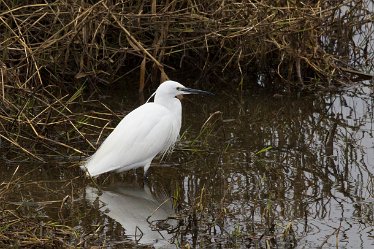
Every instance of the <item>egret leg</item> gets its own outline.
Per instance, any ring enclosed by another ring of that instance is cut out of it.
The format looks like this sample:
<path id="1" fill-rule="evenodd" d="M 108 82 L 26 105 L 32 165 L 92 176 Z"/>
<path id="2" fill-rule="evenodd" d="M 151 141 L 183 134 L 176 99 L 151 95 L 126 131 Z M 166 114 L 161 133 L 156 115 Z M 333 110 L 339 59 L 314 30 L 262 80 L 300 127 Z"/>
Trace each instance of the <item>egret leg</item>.
<path id="1" fill-rule="evenodd" d="M 150 166 L 151 162 L 147 163 L 144 167 L 144 178 L 143 178 L 146 183 L 148 181 L 148 177 L 147 173 Z"/>
<path id="2" fill-rule="evenodd" d="M 144 174 L 143 183 L 143 187 L 149 184 L 149 180 L 147 176 L 145 175 Z"/>
<path id="3" fill-rule="evenodd" d="M 149 162 L 145 164 L 144 169 L 144 176 L 146 177 L 148 169 L 149 169 L 151 162 Z"/>

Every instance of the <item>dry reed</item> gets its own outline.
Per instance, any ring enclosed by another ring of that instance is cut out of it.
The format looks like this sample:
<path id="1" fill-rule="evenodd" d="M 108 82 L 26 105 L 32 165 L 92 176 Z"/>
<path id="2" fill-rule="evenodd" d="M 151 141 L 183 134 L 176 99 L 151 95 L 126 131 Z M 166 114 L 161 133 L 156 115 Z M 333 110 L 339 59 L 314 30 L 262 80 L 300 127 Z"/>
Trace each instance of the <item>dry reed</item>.
<path id="1" fill-rule="evenodd" d="M 274 89 L 290 91 L 332 89 L 340 85 L 344 86 L 355 80 L 368 79 L 370 75 L 356 70 L 353 66 L 372 66 L 373 56 L 370 49 L 373 43 L 373 14 L 368 8 L 373 1 L 305 1 L 301 2 L 260 0 L 256 1 L 178 1 L 172 0 L 132 1 L 128 0 L 72 1 L 65 0 L 49 1 L 8 1 L 1 1 L 0 24 L 1 41 L 0 74 L 0 98 L 0 138 L 36 160 L 44 161 L 45 149 L 54 153 L 83 155 L 84 151 L 74 144 L 79 141 L 85 141 L 87 148 L 95 147 L 93 137 L 107 128 L 112 111 L 103 106 L 102 113 L 88 114 L 75 112 L 74 106 L 83 100 L 82 94 L 85 88 L 96 88 L 101 83 L 110 84 L 118 81 L 135 70 L 139 76 L 139 91 L 143 91 L 150 79 L 157 82 L 164 80 L 176 68 L 191 68 L 199 71 L 208 78 L 232 77 L 231 83 L 244 87 L 252 83 Z M 360 46 L 352 40 L 358 34 L 362 34 Z M 40 142 L 42 150 L 33 144 Z M 67 150 L 57 152 L 56 147 Z"/>

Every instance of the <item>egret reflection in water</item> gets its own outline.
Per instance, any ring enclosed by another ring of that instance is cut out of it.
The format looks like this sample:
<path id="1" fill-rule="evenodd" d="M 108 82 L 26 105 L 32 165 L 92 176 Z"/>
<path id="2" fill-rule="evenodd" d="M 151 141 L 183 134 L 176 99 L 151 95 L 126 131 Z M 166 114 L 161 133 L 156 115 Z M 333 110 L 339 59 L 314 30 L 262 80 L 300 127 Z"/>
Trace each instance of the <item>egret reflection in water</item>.
<path id="1" fill-rule="evenodd" d="M 175 219 L 168 219 L 174 216 L 174 212 L 172 208 L 170 200 L 165 198 L 162 202 L 152 194 L 148 186 L 144 186 L 144 188 L 138 187 L 120 185 L 107 188 L 101 190 L 91 187 L 86 187 L 86 199 L 92 204 L 97 201 L 100 203 L 99 208 L 100 211 L 120 224 L 125 230 L 126 236 L 140 244 L 147 245 L 151 245 L 156 248 L 177 248 L 172 243 L 173 234 L 168 232 L 176 225 Z"/>

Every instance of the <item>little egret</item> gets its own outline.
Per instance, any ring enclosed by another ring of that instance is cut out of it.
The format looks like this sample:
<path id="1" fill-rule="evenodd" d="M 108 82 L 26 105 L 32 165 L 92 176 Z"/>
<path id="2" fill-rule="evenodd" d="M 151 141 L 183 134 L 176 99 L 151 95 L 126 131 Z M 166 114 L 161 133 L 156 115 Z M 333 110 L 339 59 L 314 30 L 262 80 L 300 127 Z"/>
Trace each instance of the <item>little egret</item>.
<path id="1" fill-rule="evenodd" d="M 97 150 L 85 163 L 82 168 L 86 170 L 89 175 L 94 177 L 104 173 L 112 171 L 121 172 L 140 167 L 144 167 L 144 175 L 147 172 L 154 157 L 158 154 L 164 154 L 172 149 L 179 136 L 181 125 L 182 112 L 181 101 L 175 96 L 186 94 L 212 94 L 209 92 L 188 88 L 177 82 L 173 81 L 166 81 L 159 86 L 154 94 L 154 102 L 145 103 L 125 116 Z"/>

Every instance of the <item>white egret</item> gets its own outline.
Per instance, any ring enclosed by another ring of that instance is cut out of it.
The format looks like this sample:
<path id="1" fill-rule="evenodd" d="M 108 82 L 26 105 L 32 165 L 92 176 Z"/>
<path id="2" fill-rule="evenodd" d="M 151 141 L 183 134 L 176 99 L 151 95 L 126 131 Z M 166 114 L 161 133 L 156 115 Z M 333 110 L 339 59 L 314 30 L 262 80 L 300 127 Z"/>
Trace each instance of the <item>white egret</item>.
<path id="1" fill-rule="evenodd" d="M 141 167 L 144 167 L 144 175 L 147 172 L 154 157 L 158 154 L 172 151 L 173 147 L 179 136 L 181 125 L 182 112 L 181 101 L 175 96 L 186 94 L 212 94 L 205 91 L 188 88 L 177 82 L 173 81 L 166 81 L 159 86 L 154 94 L 154 102 L 145 103 L 125 116 L 117 126 L 106 139 L 99 148 L 85 163 L 82 168 L 86 169 L 87 173 L 91 176 L 97 176 L 103 173 L 113 171 L 120 172 Z"/>

